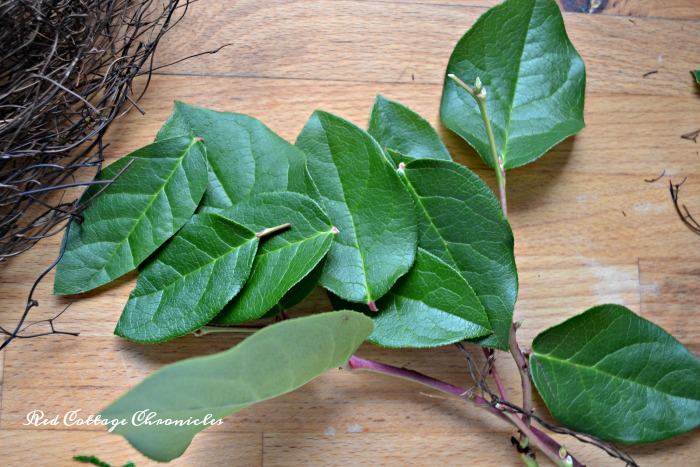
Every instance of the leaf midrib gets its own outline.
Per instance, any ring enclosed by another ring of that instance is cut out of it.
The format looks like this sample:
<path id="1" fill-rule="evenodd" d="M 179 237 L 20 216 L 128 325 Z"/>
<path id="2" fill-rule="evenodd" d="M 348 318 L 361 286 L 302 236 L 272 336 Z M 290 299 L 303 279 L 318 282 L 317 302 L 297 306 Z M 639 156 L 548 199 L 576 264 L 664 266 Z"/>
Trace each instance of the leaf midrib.
<path id="1" fill-rule="evenodd" d="M 213 260 L 207 262 L 191 271 L 190 271 L 185 274 L 179 274 L 180 277 L 175 281 L 170 283 L 159 289 L 149 293 L 140 295 L 133 295 L 132 298 L 140 298 L 150 296 L 165 291 L 174 286 L 174 285 L 209 266 L 214 265 L 223 260 L 235 251 L 239 250 L 251 242 L 255 240 L 256 236 L 247 240 L 241 244 L 230 249 L 221 255 L 214 257 L 205 252 L 188 240 L 183 238 L 181 239 L 187 242 L 195 247 Z M 161 264 L 167 265 L 168 267 L 172 267 L 172 266 L 161 261 Z"/>
<path id="2" fill-rule="evenodd" d="M 221 188 L 228 199 L 229 205 L 232 205 L 234 197 L 228 191 L 226 185 L 221 181 L 225 178 L 221 174 L 216 171 L 219 169 L 209 162 L 208 165 L 208 171 L 210 170 L 214 175 Z M 194 137 L 194 133 L 193 131 L 195 124 L 193 124 L 188 111 L 182 111 L 183 119 L 188 127 L 184 136 L 189 137 Z M 239 128 L 243 127 L 237 122 L 232 122 Z M 250 134 L 248 133 L 249 138 L 247 142 L 248 147 L 250 147 Z M 252 154 L 252 147 L 251 152 Z M 208 186 L 207 189 L 208 192 Z"/>
<path id="3" fill-rule="evenodd" d="M 520 76 L 520 71 L 522 67 L 522 58 L 530 31 L 530 26 L 534 12 L 535 5 L 533 0 L 532 7 L 529 12 L 529 17 L 527 23 L 527 31 L 522 42 L 520 53 L 518 55 L 518 68 L 516 74 L 516 79 L 512 80 L 512 83 L 509 95 L 512 96 L 510 104 L 508 107 L 508 116 L 504 136 L 504 142 L 503 151 L 501 155 L 504 164 L 507 164 L 508 157 L 507 157 L 510 140 L 510 129 L 512 121 L 512 116 L 514 107 L 513 103 Z"/>
<path id="4" fill-rule="evenodd" d="M 566 359 L 559 359 L 551 357 L 546 354 L 541 354 L 532 349 L 532 355 L 537 359 L 546 360 L 555 364 L 566 366 L 568 366 L 567 363 L 572 364 L 578 370 L 582 369 L 590 371 L 590 372 L 599 373 L 610 378 L 611 380 L 624 382 L 653 390 L 669 397 L 693 401 L 700 402 L 700 399 L 695 399 L 671 394 L 660 390 L 653 386 L 629 379 L 618 376 L 594 367 L 589 366 Z"/>
<path id="5" fill-rule="evenodd" d="M 443 235 L 438 235 L 441 241 L 452 262 L 451 266 L 462 276 L 467 284 L 472 290 L 485 312 L 488 322 L 493 330 L 493 324 L 486 310 L 486 306 L 483 302 L 481 296 L 474 291 L 473 287 L 466 278 L 465 279 L 457 265 L 457 263 L 448 244 Z M 425 207 L 422 201 L 423 197 L 419 196 L 417 192 L 411 183 L 409 178 L 404 175 L 404 177 L 407 181 L 408 186 L 423 211 L 426 217 L 438 233 L 440 231 Z"/>
<path id="6" fill-rule="evenodd" d="M 124 239 L 118 242 L 114 242 L 115 247 L 110 255 L 101 268 L 97 269 L 94 273 L 85 283 L 84 288 L 89 286 L 98 274 L 105 269 L 117 253 L 119 247 L 129 240 L 136 227 L 145 216 L 155 201 L 159 194 L 163 192 L 165 187 L 172 178 L 172 176 L 175 172 L 182 164 L 187 154 L 196 143 L 198 141 L 193 138 L 190 144 L 183 152 L 180 157 L 174 159 L 179 159 L 179 163 L 175 165 L 154 196 L 153 195 L 143 211 L 143 215 L 133 219 L 136 219 Z M 132 257 L 132 262 L 134 262 L 133 251 L 131 247 L 128 247 Z M 137 158 L 133 157 L 132 160 Z"/>
<path id="7" fill-rule="evenodd" d="M 337 165 L 335 164 L 334 151 L 331 150 L 331 145 L 328 136 L 328 130 L 323 120 L 319 117 L 319 121 L 323 130 L 323 136 L 326 142 L 326 146 L 328 147 L 330 156 L 333 161 L 333 165 L 341 190 L 344 205 L 347 207 L 349 216 L 353 229 L 353 240 L 360 259 L 362 271 L 362 275 L 367 295 L 367 303 L 373 301 L 370 290 L 366 271 L 365 260 L 360 247 L 357 226 L 353 212 L 350 209 L 348 205 L 344 186 L 342 178 L 337 170 Z"/>

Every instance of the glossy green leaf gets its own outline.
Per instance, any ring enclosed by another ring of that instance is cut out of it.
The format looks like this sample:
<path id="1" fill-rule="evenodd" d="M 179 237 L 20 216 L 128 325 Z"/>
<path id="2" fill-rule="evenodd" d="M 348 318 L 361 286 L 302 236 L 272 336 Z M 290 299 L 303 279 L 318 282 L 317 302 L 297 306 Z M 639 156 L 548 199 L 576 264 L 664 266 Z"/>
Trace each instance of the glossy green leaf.
<path id="1" fill-rule="evenodd" d="M 700 85 L 700 70 L 693 70 L 691 72 L 695 78 L 698 85 Z"/>
<path id="2" fill-rule="evenodd" d="M 458 42 L 448 63 L 447 74 L 454 74 L 470 86 L 478 76 L 487 90 L 487 107 L 494 131 L 497 147 L 507 169 L 524 165 L 538 158 L 556 144 L 584 128 L 583 114 L 585 83 L 585 70 L 583 62 L 568 38 L 558 4 L 553 0 L 507 0 L 501 4 L 489 9 Z M 474 147 L 488 165 L 493 167 L 488 139 L 476 100 L 446 76 L 441 105 L 441 117 L 444 124 Z"/>
<path id="3" fill-rule="evenodd" d="M 138 342 L 160 342 L 192 332 L 209 322 L 239 291 L 249 276 L 258 244 L 258 238 L 253 231 L 217 214 L 205 213 L 193 217 L 140 272 L 135 290 L 131 293 L 115 330 L 115 334 Z"/>
<path id="4" fill-rule="evenodd" d="M 262 318 L 271 318 L 279 315 L 284 311 L 288 310 L 303 302 L 312 292 L 318 286 L 325 264 L 325 258 L 320 261 L 318 265 L 301 280 L 295 285 L 280 299 L 278 303 L 265 313 Z"/>
<path id="5" fill-rule="evenodd" d="M 138 420 L 139 414 L 155 414 L 154 419 L 190 421 L 215 420 L 228 416 L 252 404 L 282 395 L 299 387 L 325 372 L 344 364 L 372 331 L 372 321 L 364 315 L 349 311 L 341 311 L 282 321 L 257 332 L 232 349 L 215 355 L 193 358 L 169 365 L 155 372 L 100 413 L 101 419 L 126 421 L 124 425 L 117 426 L 113 431 L 122 435 L 139 451 L 152 459 L 163 462 L 169 461 L 181 455 L 189 445 L 194 435 L 208 426 L 191 424 L 182 426 L 132 423 L 132 417 Z"/>
<path id="6" fill-rule="evenodd" d="M 418 245 L 460 272 L 480 300 L 489 318 L 490 327 L 495 333 L 477 341 L 480 345 L 504 350 L 508 349 L 508 339 L 518 288 L 518 281 L 514 255 L 514 240 L 510 226 L 502 212 L 499 203 L 487 185 L 473 173 L 459 164 L 449 161 L 427 160 L 417 160 L 407 164 L 402 172 L 406 185 L 414 198 L 419 217 L 419 236 Z"/>
<path id="7" fill-rule="evenodd" d="M 464 278 L 453 268 L 435 256 L 418 247 L 414 265 L 407 274 L 400 278 L 387 294 L 377 301 L 378 312 L 367 313 L 374 320 L 374 330 L 368 341 L 386 347 L 420 348 L 441 346 L 464 340 L 483 336 L 491 333 L 489 320 L 480 301 Z M 351 307 L 358 311 L 363 311 L 354 304 L 343 301 L 331 294 L 330 298 L 335 308 Z"/>
<path id="8" fill-rule="evenodd" d="M 295 143 L 307 154 L 309 170 L 320 192 L 325 210 L 338 230 L 328 255 L 320 282 L 324 287 L 348 301 L 366 303 L 373 307 L 375 301 L 387 292 L 397 279 L 408 271 L 414 260 L 417 240 L 416 214 L 412 199 L 393 168 L 386 160 L 378 143 L 364 131 L 351 123 L 331 114 L 318 111 L 311 116 Z"/>
<path id="9" fill-rule="evenodd" d="M 383 148 L 393 151 L 402 157 L 398 160 L 394 159 L 394 163 L 405 162 L 422 158 L 451 160 L 451 156 L 435 131 L 430 124 L 419 115 L 407 107 L 397 102 L 378 96 L 372 109 L 369 123 L 368 132 Z"/>
<path id="10" fill-rule="evenodd" d="M 160 141 L 140 149 L 118 160 L 101 171 L 98 180 L 110 180 L 124 169 L 122 175 L 103 192 L 96 197 L 82 214 L 83 222 L 73 221 L 66 235 L 66 251 L 57 266 L 54 287 L 55 294 L 73 294 L 85 292 L 107 283 L 134 269 L 188 221 L 194 212 L 207 186 L 207 161 L 202 143 L 192 138 L 179 137 Z M 83 199 L 88 200 L 98 193 L 100 186 L 96 185 L 86 191 Z"/>
<path id="11" fill-rule="evenodd" d="M 541 333 L 535 338 L 530 359 L 531 373 L 536 386 L 550 411 L 557 421 L 575 430 L 592 434 L 606 440 L 627 443 L 643 443 L 659 441 L 691 430 L 700 425 L 700 362 L 682 344 L 661 328 L 620 305 L 601 305 L 593 308 Z"/>
<path id="12" fill-rule="evenodd" d="M 253 194 L 266 192 L 289 191 L 305 194 L 318 200 L 318 193 L 308 173 L 303 152 L 278 136 L 255 118 L 240 114 L 220 112 L 176 102 L 175 110 L 158 134 L 157 140 L 170 137 L 183 135 L 203 138 L 209 164 L 209 184 L 200 208 L 201 212 L 222 210 Z"/>
<path id="13" fill-rule="evenodd" d="M 244 200 L 219 213 L 256 231 L 272 225 L 290 223 L 292 227 L 262 241 L 254 262 L 250 278 L 240 294 L 217 315 L 213 322 L 217 324 L 235 324 L 259 318 L 274 306 L 294 286 L 313 270 L 327 253 L 333 240 L 333 227 L 330 220 L 317 203 L 308 197 L 300 194 L 287 192 L 260 194 Z"/>

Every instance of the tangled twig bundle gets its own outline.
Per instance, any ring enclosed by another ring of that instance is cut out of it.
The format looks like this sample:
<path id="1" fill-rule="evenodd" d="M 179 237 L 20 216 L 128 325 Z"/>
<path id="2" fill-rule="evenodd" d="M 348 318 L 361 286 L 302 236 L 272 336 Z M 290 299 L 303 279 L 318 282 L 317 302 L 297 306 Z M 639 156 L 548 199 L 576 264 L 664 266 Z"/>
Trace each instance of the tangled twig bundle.
<path id="1" fill-rule="evenodd" d="M 121 0 L 0 0 L 0 198 L 0 261 L 27 250 L 40 239 L 57 233 L 76 209 L 76 199 L 66 199 L 66 188 L 90 183 L 77 181 L 75 172 L 86 167 L 97 171 L 102 160 L 102 136 L 108 124 L 143 95 L 134 96 L 132 82 L 149 60 L 161 37 L 176 22 L 173 17 L 180 1 L 174 0 L 165 2 Z"/>
<path id="2" fill-rule="evenodd" d="M 161 37 L 177 23 L 185 13 L 190 0 L 31 0 L 0 0 L 0 262 L 28 250 L 40 239 L 57 234 L 68 225 L 66 221 L 79 214 L 78 197 L 82 188 L 89 185 L 101 166 L 104 146 L 102 136 L 113 119 L 135 105 L 148 86 L 148 79 L 137 94 L 132 88 L 132 79 L 143 74 L 150 76 L 152 69 L 152 55 Z M 38 305 L 32 297 L 38 283 L 54 265 L 39 276 L 30 292 L 26 306 L 14 331 L 0 329 L 8 337 L 0 345 L 1 350 L 15 337 L 31 337 L 47 334 L 72 334 L 55 330 L 53 319 L 46 320 L 51 330 L 32 334 L 19 334 L 34 323 L 22 327 L 31 308 Z M 178 8 L 182 13 L 175 18 Z"/>

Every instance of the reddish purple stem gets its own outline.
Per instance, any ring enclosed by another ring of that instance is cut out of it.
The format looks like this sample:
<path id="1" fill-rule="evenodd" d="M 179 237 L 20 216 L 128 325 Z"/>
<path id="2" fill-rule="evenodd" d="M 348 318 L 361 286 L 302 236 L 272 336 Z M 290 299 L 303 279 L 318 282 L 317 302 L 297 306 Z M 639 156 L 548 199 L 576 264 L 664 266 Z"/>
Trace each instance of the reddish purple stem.
<path id="1" fill-rule="evenodd" d="M 495 354 L 493 349 L 488 349 L 482 346 L 482 349 L 489 363 L 489 373 L 493 375 L 500 397 L 503 401 L 507 401 L 506 393 L 495 364 Z"/>
<path id="2" fill-rule="evenodd" d="M 428 376 L 413 370 L 397 367 L 366 359 L 354 355 L 348 360 L 347 368 L 354 370 L 368 370 L 410 380 L 471 401 L 477 406 L 486 410 L 519 429 L 529 429 L 531 437 L 535 437 L 542 450 L 549 451 L 547 456 L 558 455 L 561 445 L 548 435 L 534 427 L 527 426 L 515 416 L 503 412 L 482 397 L 446 382 Z M 574 467 L 585 467 L 581 463 L 572 457 Z M 516 424 L 511 418 L 515 418 Z"/>

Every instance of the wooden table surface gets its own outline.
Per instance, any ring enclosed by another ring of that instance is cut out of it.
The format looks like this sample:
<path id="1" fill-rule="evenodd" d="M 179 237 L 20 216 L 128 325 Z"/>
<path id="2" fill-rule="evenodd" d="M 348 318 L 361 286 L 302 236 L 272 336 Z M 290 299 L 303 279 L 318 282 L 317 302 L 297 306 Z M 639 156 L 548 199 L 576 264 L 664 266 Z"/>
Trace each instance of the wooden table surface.
<path id="1" fill-rule="evenodd" d="M 697 0 L 614 0 L 604 1 L 562 0 L 571 9 L 591 3 L 606 7 L 600 13 L 565 12 L 566 29 L 587 66 L 586 130 L 562 143 L 536 163 L 508 172 L 509 214 L 514 233 L 520 289 L 515 318 L 524 322 L 519 338 L 525 348 L 539 331 L 602 302 L 623 304 L 665 328 L 700 356 L 700 237 L 685 227 L 677 216 L 669 192 L 669 182 L 682 182 L 681 201 L 700 217 L 700 145 L 680 135 L 700 129 L 700 91 L 688 70 L 700 67 L 700 5 Z M 495 0 L 205 1 L 192 4 L 183 21 L 164 39 L 156 55 L 156 64 L 167 64 L 181 57 L 233 43 L 216 54 L 198 57 L 158 71 L 140 105 L 146 116 L 134 111 L 115 122 L 106 137 L 108 158 L 117 158 L 151 142 L 177 100 L 221 110 L 251 114 L 292 142 L 314 109 L 325 109 L 364 126 L 376 94 L 403 102 L 433 122 L 455 158 L 494 186 L 495 178 L 468 146 L 440 125 L 438 115 L 443 76 L 451 50 L 460 37 Z M 464 403 L 442 397 L 414 384 L 373 375 L 335 370 L 285 397 L 250 407 L 196 437 L 188 452 L 173 465 L 520 465 L 509 439 L 515 431 Z M 27 413 L 38 408 L 50 417 L 79 409 L 82 416 L 93 414 L 163 364 L 228 348 L 241 339 L 234 336 L 185 337 L 160 345 L 138 345 L 111 334 L 137 276 L 132 274 L 76 300 L 56 323 L 61 330 L 80 332 L 80 337 L 54 336 L 14 341 L 0 356 L 0 465 L 74 465 L 71 455 L 93 454 L 115 466 L 132 459 L 138 466 L 152 464 L 120 437 L 90 426 L 25 426 Z M 60 238 L 52 238 L 0 267 L 0 325 L 14 327 L 34 278 L 55 259 Z M 455 348 L 399 351 L 364 345 L 358 355 L 421 371 L 464 387 L 470 384 L 465 362 Z M 700 465 L 700 431 L 665 442 L 627 449 L 641 465 Z M 31 321 L 52 316 L 71 302 L 51 295 L 52 275 L 35 292 L 41 306 L 32 312 Z M 615 465 L 614 461 L 595 449 L 567 440 L 571 452 L 589 465 Z M 512 398 L 519 398 L 519 381 L 509 355 L 499 353 L 499 367 Z M 320 289 L 298 312 L 321 311 L 331 306 Z"/>

